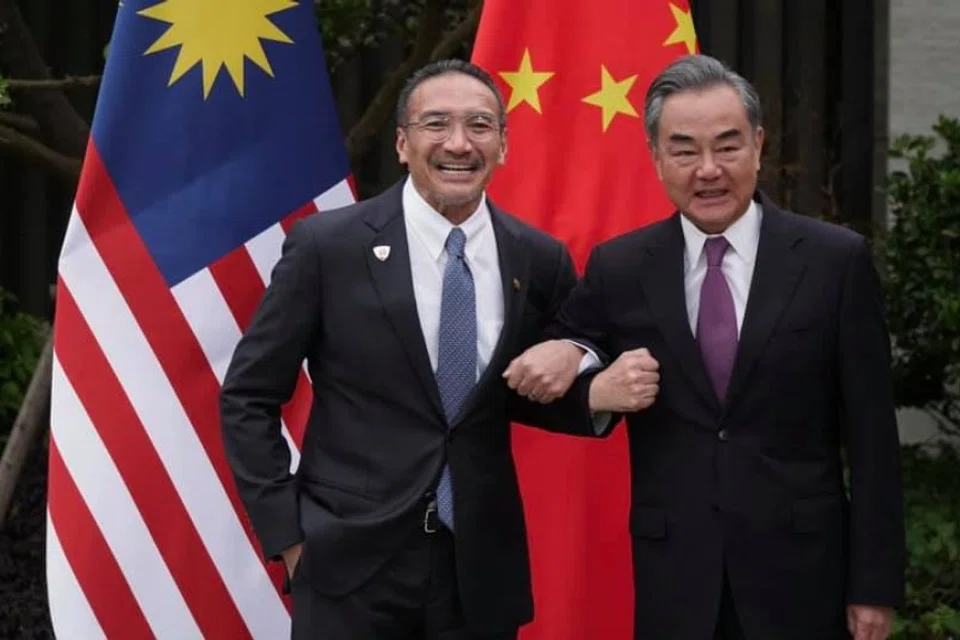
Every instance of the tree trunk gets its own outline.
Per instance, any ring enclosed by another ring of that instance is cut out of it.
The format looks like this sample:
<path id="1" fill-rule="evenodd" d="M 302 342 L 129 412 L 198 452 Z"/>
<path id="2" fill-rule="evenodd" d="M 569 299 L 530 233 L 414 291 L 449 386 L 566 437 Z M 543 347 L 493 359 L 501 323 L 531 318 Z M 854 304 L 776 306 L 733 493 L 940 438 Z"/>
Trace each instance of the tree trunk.
<path id="1" fill-rule="evenodd" d="M 38 438 L 49 419 L 53 346 L 52 348 L 52 334 L 48 339 L 39 359 L 24 400 L 10 434 L 9 439 L 0 460 L 0 531 L 2 529 L 18 478 L 34 442 Z"/>

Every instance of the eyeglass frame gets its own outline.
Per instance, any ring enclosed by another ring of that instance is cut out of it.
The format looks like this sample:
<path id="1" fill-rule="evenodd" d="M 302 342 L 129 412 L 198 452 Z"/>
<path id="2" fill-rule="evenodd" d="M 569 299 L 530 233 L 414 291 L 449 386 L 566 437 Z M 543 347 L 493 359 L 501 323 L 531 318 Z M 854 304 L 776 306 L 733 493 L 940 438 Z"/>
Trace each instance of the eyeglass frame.
<path id="1" fill-rule="evenodd" d="M 487 142 L 488 138 L 477 139 L 470 134 L 470 129 L 466 125 L 467 121 L 474 118 L 479 118 L 491 124 L 491 135 L 496 134 L 502 135 L 506 129 L 505 123 L 499 118 L 490 116 L 484 113 L 473 113 L 458 115 L 440 112 L 429 112 L 424 114 L 417 120 L 408 121 L 398 126 L 405 129 L 414 128 L 434 142 L 441 143 L 450 139 L 454 129 L 452 125 L 454 120 L 459 121 L 463 126 L 466 137 L 473 142 Z M 432 118 L 445 120 L 447 125 L 444 136 L 437 137 L 437 132 L 430 132 L 424 128 L 424 121 Z"/>

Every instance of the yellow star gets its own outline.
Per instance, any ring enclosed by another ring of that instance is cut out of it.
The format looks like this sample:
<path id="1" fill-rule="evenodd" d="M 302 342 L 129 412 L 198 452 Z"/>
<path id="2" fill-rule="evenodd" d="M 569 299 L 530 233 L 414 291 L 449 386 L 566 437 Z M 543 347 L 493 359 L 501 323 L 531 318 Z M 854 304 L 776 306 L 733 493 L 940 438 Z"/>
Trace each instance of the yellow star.
<path id="1" fill-rule="evenodd" d="M 697 42 L 695 29 L 691 11 L 686 11 L 675 5 L 670 2 L 670 8 L 676 23 L 676 28 L 662 45 L 665 46 L 681 43 L 686 45 L 689 54 L 695 54 L 696 50 Z"/>
<path id="2" fill-rule="evenodd" d="M 555 72 L 535 72 L 532 66 L 529 49 L 525 49 L 519 69 L 513 72 L 503 72 L 499 74 L 512 89 L 507 108 L 508 112 L 525 101 L 538 113 L 542 113 L 538 92 L 539 87 L 553 76 Z"/>
<path id="3" fill-rule="evenodd" d="M 605 66 L 601 65 L 601 90 L 584 98 L 583 102 L 602 108 L 603 130 L 605 132 L 616 114 L 620 113 L 635 117 L 639 117 L 627 96 L 638 75 L 631 76 L 619 82 L 615 81 Z"/>
<path id="4" fill-rule="evenodd" d="M 168 84 L 172 85 L 195 66 L 201 64 L 204 98 L 208 97 L 221 68 L 225 68 L 240 95 L 244 95 L 246 61 L 251 62 L 270 76 L 274 74 L 261 40 L 292 44 L 291 38 L 271 21 L 270 16 L 297 6 L 295 0 L 245 0 L 231 5 L 228 13 L 224 14 L 224 6 L 221 0 L 162 0 L 137 12 L 141 16 L 170 24 L 168 28 L 145 52 L 144 56 L 177 47 L 179 51 Z"/>

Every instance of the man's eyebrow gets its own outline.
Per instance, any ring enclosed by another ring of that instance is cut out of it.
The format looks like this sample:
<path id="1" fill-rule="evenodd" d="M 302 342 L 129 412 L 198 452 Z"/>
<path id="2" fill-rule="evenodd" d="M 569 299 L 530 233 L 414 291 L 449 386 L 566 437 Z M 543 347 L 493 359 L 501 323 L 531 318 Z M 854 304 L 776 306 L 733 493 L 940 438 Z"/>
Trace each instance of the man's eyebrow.
<path id="1" fill-rule="evenodd" d="M 740 129 L 732 128 L 724 131 L 715 137 L 715 140 L 719 141 L 728 140 L 735 138 L 739 138 L 743 137 L 743 133 Z"/>

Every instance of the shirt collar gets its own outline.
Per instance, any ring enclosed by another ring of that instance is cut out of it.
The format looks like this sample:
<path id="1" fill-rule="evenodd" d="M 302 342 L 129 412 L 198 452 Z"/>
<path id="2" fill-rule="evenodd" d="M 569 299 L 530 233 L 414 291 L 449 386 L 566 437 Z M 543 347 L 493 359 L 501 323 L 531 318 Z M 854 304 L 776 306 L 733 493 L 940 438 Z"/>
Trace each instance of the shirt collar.
<path id="1" fill-rule="evenodd" d="M 723 235 L 727 240 L 732 250 L 743 259 L 748 262 L 754 260 L 759 242 L 760 225 L 762 213 L 757 201 L 751 201 L 746 212 L 721 234 L 706 234 L 692 223 L 685 215 L 681 215 L 681 225 L 685 243 L 685 255 L 687 267 L 692 268 L 699 260 L 707 238 L 713 235 Z"/>
<path id="2" fill-rule="evenodd" d="M 412 179 L 408 176 L 403 187 L 402 200 L 404 214 L 409 225 L 424 244 L 432 260 L 436 261 L 444 249 L 449 232 L 454 226 L 450 221 L 428 204 L 414 186 Z M 484 194 L 476 210 L 459 226 L 463 231 L 467 239 L 465 251 L 468 258 L 473 258 L 477 249 L 476 242 L 471 243 L 471 239 L 475 238 L 491 224 L 489 208 Z"/>

